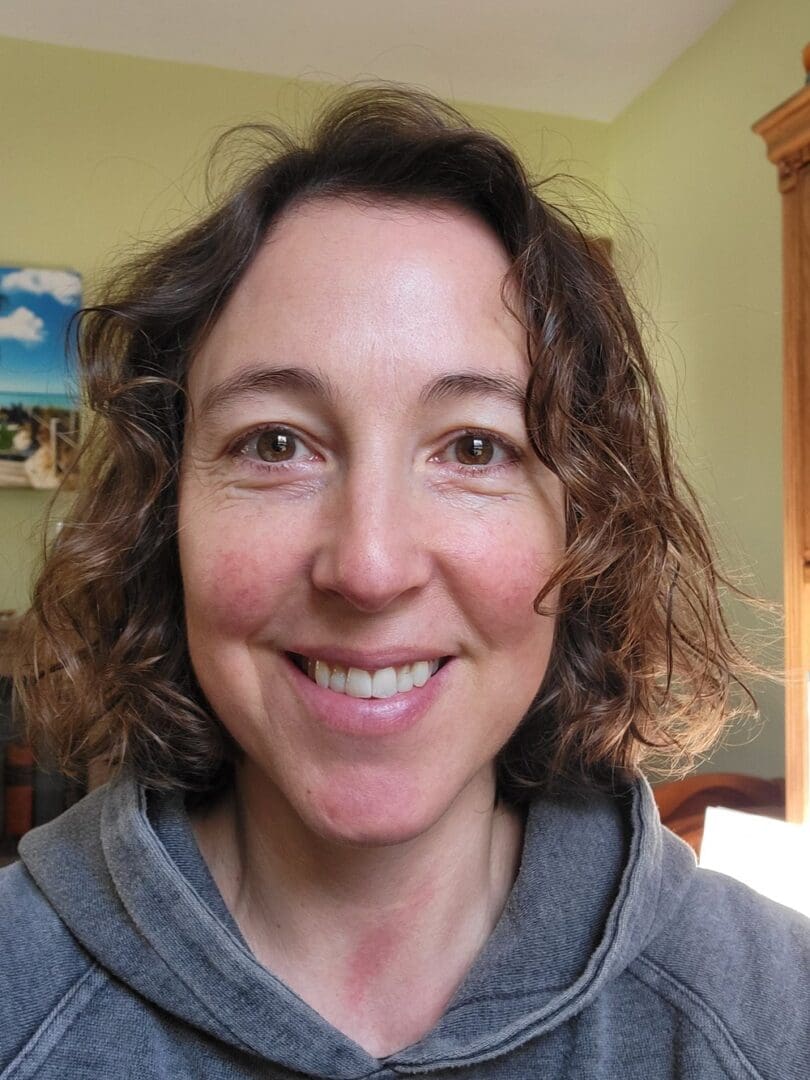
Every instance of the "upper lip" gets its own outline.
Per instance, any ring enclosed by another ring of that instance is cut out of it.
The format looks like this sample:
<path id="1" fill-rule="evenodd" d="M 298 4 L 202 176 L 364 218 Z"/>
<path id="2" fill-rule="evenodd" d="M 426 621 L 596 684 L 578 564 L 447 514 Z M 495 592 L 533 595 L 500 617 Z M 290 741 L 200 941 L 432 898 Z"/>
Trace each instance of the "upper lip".
<path id="1" fill-rule="evenodd" d="M 444 659 L 448 654 L 439 649 L 428 647 L 394 647 L 370 651 L 349 649 L 324 645 L 326 646 L 296 646 L 288 651 L 310 659 L 319 659 L 331 665 L 340 665 L 374 671 L 389 667 L 406 665 L 422 660 Z"/>

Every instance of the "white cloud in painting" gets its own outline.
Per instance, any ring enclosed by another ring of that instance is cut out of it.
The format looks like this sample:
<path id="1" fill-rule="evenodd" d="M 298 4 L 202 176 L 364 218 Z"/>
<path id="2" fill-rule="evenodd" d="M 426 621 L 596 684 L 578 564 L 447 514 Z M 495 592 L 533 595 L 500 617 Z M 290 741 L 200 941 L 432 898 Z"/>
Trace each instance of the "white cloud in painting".
<path id="1" fill-rule="evenodd" d="M 25 307 L 18 307 L 7 316 L 0 317 L 0 339 L 14 340 L 30 344 L 41 343 L 45 339 L 44 320 Z"/>
<path id="2" fill-rule="evenodd" d="M 26 268 L 9 272 L 0 277 L 0 293 L 20 291 L 38 295 L 49 295 L 65 306 L 77 301 L 81 292 L 81 280 L 78 274 L 69 271 Z"/>

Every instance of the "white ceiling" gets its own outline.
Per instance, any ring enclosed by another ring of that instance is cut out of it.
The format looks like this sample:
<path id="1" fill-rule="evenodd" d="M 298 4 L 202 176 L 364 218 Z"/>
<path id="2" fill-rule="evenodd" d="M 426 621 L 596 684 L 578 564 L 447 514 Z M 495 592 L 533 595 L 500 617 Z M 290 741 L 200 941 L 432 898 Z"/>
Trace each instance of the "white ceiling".
<path id="1" fill-rule="evenodd" d="M 366 76 L 416 83 L 446 97 L 607 121 L 614 118 L 732 5 L 733 0 L 523 0 L 241 0 L 139 0 L 127 3 L 101 0 L 1 0 L 0 35 L 162 59 L 208 64 L 233 69 L 338 82 Z"/>

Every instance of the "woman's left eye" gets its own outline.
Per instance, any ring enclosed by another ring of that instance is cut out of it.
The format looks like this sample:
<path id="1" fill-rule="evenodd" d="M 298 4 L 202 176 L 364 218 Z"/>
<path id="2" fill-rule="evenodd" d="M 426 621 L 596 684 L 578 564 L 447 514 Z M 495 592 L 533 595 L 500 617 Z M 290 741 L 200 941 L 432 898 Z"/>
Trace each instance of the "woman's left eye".
<path id="1" fill-rule="evenodd" d="M 519 457 L 518 451 L 504 440 L 483 432 L 465 432 L 452 440 L 442 453 L 444 460 L 469 468 L 504 465 L 514 461 Z"/>

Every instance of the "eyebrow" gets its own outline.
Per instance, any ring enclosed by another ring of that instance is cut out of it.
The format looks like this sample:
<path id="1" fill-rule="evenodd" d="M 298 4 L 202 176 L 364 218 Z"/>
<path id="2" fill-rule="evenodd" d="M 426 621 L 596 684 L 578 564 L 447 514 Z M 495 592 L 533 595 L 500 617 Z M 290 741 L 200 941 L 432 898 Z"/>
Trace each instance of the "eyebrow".
<path id="1" fill-rule="evenodd" d="M 204 395 L 196 417 L 198 421 L 211 418 L 226 411 L 234 403 L 242 399 L 263 395 L 280 390 L 291 390 L 322 398 L 334 406 L 337 399 L 337 391 L 332 381 L 310 370 L 298 367 L 270 367 L 263 366 L 248 368 L 210 387 Z"/>
<path id="2" fill-rule="evenodd" d="M 490 374 L 473 371 L 461 371 L 442 375 L 426 386 L 420 394 L 420 402 L 425 405 L 449 399 L 473 396 L 486 396 L 500 398 L 523 409 L 526 401 L 526 385 L 518 378 L 501 374 Z"/>
<path id="3" fill-rule="evenodd" d="M 210 387 L 204 395 L 196 416 L 197 422 L 214 417 L 224 412 L 233 404 L 241 399 L 267 394 L 281 390 L 290 390 L 320 398 L 335 408 L 339 396 L 335 385 L 328 377 L 308 369 L 297 367 L 261 367 L 248 368 Z M 420 393 L 420 404 L 427 405 L 447 400 L 474 396 L 499 398 L 514 406 L 524 409 L 526 394 L 525 384 L 518 378 L 507 375 L 472 371 L 460 371 L 443 374 L 425 386 Z"/>

